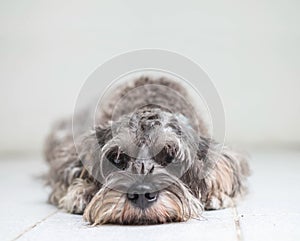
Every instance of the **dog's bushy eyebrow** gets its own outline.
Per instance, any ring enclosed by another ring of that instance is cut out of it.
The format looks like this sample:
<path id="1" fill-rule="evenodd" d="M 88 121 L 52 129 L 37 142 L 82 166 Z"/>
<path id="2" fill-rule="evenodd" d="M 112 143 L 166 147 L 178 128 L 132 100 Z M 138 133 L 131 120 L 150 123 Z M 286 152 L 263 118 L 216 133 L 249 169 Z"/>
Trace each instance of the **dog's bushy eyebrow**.
<path id="1" fill-rule="evenodd" d="M 182 134 L 182 131 L 180 126 L 177 122 L 173 121 L 175 122 L 171 122 L 166 125 L 166 127 L 168 127 L 172 128 L 173 131 L 179 136 L 183 135 Z"/>

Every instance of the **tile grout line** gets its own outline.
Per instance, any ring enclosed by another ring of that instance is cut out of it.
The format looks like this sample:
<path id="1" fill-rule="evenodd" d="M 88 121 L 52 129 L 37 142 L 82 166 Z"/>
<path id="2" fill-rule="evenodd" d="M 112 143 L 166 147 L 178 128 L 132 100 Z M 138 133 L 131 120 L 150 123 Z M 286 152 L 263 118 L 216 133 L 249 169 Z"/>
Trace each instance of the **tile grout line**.
<path id="1" fill-rule="evenodd" d="M 234 217 L 234 223 L 236 232 L 236 236 L 238 241 L 243 241 L 244 239 L 242 233 L 240 220 L 237 209 L 238 208 L 234 207 L 232 209 Z"/>
<path id="2" fill-rule="evenodd" d="M 57 210 L 53 212 L 48 215 L 42 219 L 38 221 L 34 224 L 30 226 L 24 230 L 18 235 L 14 238 L 13 237 L 12 241 L 16 241 L 17 240 L 25 234 L 32 230 L 32 229 L 36 227 L 40 224 L 45 221 L 50 217 L 59 212 L 59 210 Z"/>

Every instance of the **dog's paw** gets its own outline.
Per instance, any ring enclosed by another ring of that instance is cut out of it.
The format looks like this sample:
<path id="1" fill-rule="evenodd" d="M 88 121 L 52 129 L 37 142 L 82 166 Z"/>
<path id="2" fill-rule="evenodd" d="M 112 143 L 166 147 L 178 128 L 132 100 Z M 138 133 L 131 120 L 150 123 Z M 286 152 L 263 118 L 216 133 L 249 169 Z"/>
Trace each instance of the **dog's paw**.
<path id="1" fill-rule="evenodd" d="M 222 209 L 234 206 L 234 200 L 230 197 L 225 194 L 222 193 L 218 195 L 213 195 L 206 201 L 205 205 L 205 209 L 208 210 L 215 210 Z"/>
<path id="2" fill-rule="evenodd" d="M 76 214 L 83 214 L 84 211 L 94 193 L 95 189 L 95 188 L 94 184 L 93 184 L 81 179 L 76 179 L 73 184 L 69 187 L 65 196 L 60 199 L 59 203 L 59 207 L 67 211 L 68 212 Z"/>

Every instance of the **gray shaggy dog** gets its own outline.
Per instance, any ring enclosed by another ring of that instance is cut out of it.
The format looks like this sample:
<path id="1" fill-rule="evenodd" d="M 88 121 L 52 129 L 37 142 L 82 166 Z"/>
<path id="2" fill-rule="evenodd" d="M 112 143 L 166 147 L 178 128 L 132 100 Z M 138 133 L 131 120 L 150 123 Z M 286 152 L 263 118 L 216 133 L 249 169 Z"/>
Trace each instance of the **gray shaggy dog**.
<path id="1" fill-rule="evenodd" d="M 238 200 L 246 193 L 245 181 L 249 173 L 248 164 L 242 156 L 209 138 L 207 127 L 201 117 L 191 103 L 191 99 L 186 89 L 177 82 L 164 78 L 157 78 L 141 77 L 129 82 L 125 83 L 113 91 L 105 101 L 105 105 L 98 108 L 95 114 L 95 127 L 88 129 L 82 125 L 74 129 L 77 138 L 73 140 L 72 119 L 67 119 L 59 122 L 54 127 L 47 139 L 45 149 L 45 156 L 50 168 L 46 179 L 52 190 L 49 198 L 49 202 L 71 213 L 83 214 L 85 220 L 94 225 L 110 223 L 123 224 L 153 224 L 185 221 L 189 219 L 199 217 L 204 209 L 211 210 L 234 206 Z M 84 121 L 86 112 L 83 111 L 81 115 L 72 117 L 79 123 Z"/>

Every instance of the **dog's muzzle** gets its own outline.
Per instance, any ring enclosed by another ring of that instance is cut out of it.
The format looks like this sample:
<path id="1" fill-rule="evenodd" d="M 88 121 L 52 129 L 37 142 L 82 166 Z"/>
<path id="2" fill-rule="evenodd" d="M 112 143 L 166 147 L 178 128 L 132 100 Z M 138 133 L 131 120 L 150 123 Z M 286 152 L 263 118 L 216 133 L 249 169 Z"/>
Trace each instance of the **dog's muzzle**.
<path id="1" fill-rule="evenodd" d="M 153 185 L 149 184 L 141 183 L 143 184 L 136 184 L 131 187 L 128 191 L 127 195 L 127 199 L 134 205 L 139 208 L 144 209 L 148 207 L 157 201 L 158 196 L 159 192 L 156 190 L 155 189 Z"/>

